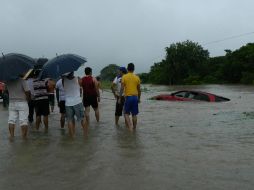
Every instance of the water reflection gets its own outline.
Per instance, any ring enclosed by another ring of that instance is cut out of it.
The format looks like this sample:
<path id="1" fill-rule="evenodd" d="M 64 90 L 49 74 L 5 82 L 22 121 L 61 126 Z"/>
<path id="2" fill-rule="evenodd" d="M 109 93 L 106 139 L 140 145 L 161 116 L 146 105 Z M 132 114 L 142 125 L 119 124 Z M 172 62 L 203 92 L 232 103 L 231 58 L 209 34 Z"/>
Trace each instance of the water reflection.
<path id="1" fill-rule="evenodd" d="M 74 141 L 67 136 L 67 128 L 60 131 L 59 118 L 57 112 L 50 116 L 50 129 L 48 134 L 42 133 L 43 129 L 38 132 L 30 131 L 28 141 L 21 140 L 19 127 L 16 128 L 16 136 L 14 142 L 9 143 L 8 136 L 7 120 L 8 112 L 0 107 L 0 177 L 0 189 L 12 190 L 17 189 L 102 189 L 221 189 L 252 189 L 254 184 L 253 180 L 254 154 L 253 150 L 254 138 L 253 126 L 254 120 L 254 104 L 250 103 L 254 100 L 253 86 L 231 86 L 210 85 L 206 86 L 178 86 L 174 87 L 156 86 L 146 86 L 147 90 L 142 96 L 142 101 L 140 105 L 140 114 L 138 118 L 138 127 L 136 133 L 130 133 L 124 126 L 123 118 L 120 119 L 120 127 L 114 127 L 114 108 L 115 104 L 110 93 L 103 93 L 104 98 L 100 105 L 102 115 L 101 121 L 98 125 L 91 114 L 92 119 L 88 137 L 83 138 L 81 126 L 77 126 L 76 131 L 77 135 Z M 147 100 L 152 96 L 165 92 L 170 92 L 183 89 L 191 89 L 207 91 L 230 98 L 230 102 L 224 103 L 162 102 Z"/>

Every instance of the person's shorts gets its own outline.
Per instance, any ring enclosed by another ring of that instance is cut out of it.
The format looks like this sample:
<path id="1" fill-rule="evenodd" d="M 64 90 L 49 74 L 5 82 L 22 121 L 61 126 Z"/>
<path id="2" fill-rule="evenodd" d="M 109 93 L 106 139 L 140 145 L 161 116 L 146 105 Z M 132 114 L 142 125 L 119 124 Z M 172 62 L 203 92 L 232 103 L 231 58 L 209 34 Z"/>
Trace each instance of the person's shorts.
<path id="1" fill-rule="evenodd" d="M 15 102 L 10 102 L 9 107 L 9 114 L 8 123 L 11 124 L 16 124 L 17 120 L 18 121 L 20 126 L 28 125 L 28 105 L 26 101 L 13 101 Z"/>
<path id="2" fill-rule="evenodd" d="M 66 108 L 66 115 L 67 121 L 73 121 L 75 120 L 75 116 L 74 118 L 75 115 L 78 121 L 82 121 L 84 118 L 84 108 L 81 102 L 80 104 L 78 104 L 74 106 L 68 106 L 64 107 Z"/>
<path id="3" fill-rule="evenodd" d="M 48 96 L 49 100 L 49 104 L 50 106 L 54 106 L 55 104 L 55 95 L 53 94 L 49 94 Z"/>
<path id="4" fill-rule="evenodd" d="M 98 103 L 97 96 L 84 96 L 83 99 L 83 103 L 84 107 L 87 107 L 92 106 L 94 109 L 98 108 Z"/>
<path id="5" fill-rule="evenodd" d="M 125 96 L 124 112 L 125 114 L 129 114 L 131 113 L 133 115 L 137 115 L 139 113 L 138 104 L 138 97 L 136 96 L 127 96 L 126 98 Z"/>
<path id="6" fill-rule="evenodd" d="M 125 100 L 125 99 L 122 95 L 121 99 L 121 103 L 118 103 L 118 101 L 116 101 L 115 112 L 115 116 L 122 116 L 123 109 Z"/>
<path id="7" fill-rule="evenodd" d="M 65 114 L 66 113 L 65 102 L 66 101 L 60 101 L 59 104 L 59 109 L 61 114 Z"/>
<path id="8" fill-rule="evenodd" d="M 49 100 L 47 99 L 43 99 L 41 100 L 35 100 L 35 108 L 36 116 L 43 116 L 41 115 L 45 116 L 48 116 L 49 114 Z"/>

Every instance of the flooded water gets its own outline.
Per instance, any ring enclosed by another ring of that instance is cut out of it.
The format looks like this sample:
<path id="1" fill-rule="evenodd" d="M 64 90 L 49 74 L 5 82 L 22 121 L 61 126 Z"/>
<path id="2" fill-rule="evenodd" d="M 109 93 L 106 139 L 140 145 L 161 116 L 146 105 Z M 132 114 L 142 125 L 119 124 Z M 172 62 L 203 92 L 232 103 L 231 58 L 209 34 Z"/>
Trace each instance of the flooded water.
<path id="1" fill-rule="evenodd" d="M 77 190 L 90 189 L 149 189 L 153 190 L 164 189 L 177 189 L 214 190 L 237 189 L 252 190 L 254 186 L 254 91 L 254 86 L 225 86 L 219 85 L 197 86 L 180 86 L 170 87 L 149 85 L 142 87 L 146 90 L 142 95 L 142 101 L 140 105 L 140 112 L 137 131 L 133 134 L 125 129 L 123 120 L 121 117 L 121 126 L 117 128 L 114 124 L 114 105 L 113 96 L 108 91 L 102 94 L 102 101 L 100 105 L 101 113 L 101 122 L 96 124 L 93 113 L 88 139 L 83 139 L 80 126 L 77 129 L 77 137 L 73 140 L 68 139 L 67 130 L 60 130 L 58 110 L 50 116 L 50 130 L 48 134 L 44 134 L 42 129 L 38 132 L 30 132 L 28 141 L 23 141 L 20 136 L 20 128 L 16 128 L 16 136 L 14 142 L 8 141 L 7 117 L 9 113 L 0 106 L 0 189 L 10 190 L 23 189 L 27 190 L 54 189 L 73 189 Z M 182 89 L 193 89 L 206 91 L 230 98 L 231 102 L 219 103 L 193 102 L 169 102 L 148 100 L 149 97 L 162 93 L 175 91 Z"/>

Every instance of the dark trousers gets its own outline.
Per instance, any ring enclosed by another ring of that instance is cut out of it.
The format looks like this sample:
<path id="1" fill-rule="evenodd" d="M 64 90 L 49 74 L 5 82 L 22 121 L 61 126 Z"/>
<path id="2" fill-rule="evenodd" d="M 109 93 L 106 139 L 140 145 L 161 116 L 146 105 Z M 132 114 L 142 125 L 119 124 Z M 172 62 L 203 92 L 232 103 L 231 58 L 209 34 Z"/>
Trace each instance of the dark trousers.
<path id="1" fill-rule="evenodd" d="M 33 100 L 31 100 L 28 102 L 29 112 L 28 118 L 29 122 L 33 122 L 34 119 L 33 119 L 35 108 L 35 101 Z"/>

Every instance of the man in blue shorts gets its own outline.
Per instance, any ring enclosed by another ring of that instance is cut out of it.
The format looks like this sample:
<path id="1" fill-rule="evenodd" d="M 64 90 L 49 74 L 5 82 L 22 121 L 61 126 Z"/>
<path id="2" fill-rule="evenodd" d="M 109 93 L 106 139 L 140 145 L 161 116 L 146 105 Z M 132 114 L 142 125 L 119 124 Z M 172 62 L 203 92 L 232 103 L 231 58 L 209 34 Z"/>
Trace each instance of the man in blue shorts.
<path id="1" fill-rule="evenodd" d="M 124 92 L 125 98 L 124 110 L 124 114 L 126 122 L 127 128 L 131 131 L 133 131 L 135 128 L 136 130 L 137 120 L 137 116 L 139 112 L 138 105 L 138 104 L 140 101 L 141 94 L 140 85 L 140 80 L 138 76 L 133 73 L 135 68 L 134 64 L 133 63 L 129 63 L 127 68 L 128 72 L 128 73 L 123 76 L 122 79 L 122 85 L 121 90 L 122 88 L 120 95 Z M 131 113 L 132 115 L 132 120 L 131 122 L 130 115 Z"/>

